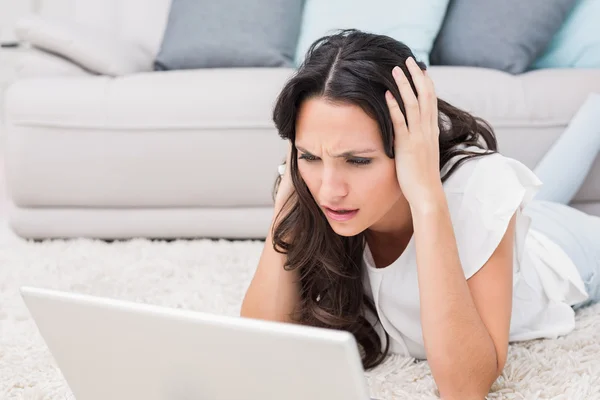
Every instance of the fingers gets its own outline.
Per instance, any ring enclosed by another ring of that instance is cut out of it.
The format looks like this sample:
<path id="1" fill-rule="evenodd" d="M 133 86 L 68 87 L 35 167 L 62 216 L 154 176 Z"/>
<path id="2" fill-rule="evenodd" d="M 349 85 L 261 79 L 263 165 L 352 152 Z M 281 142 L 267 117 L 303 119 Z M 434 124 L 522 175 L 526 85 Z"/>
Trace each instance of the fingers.
<path id="1" fill-rule="evenodd" d="M 405 107 L 406 117 L 408 121 L 408 132 L 423 130 L 421 131 L 439 133 L 438 118 L 437 98 L 434 87 L 433 82 L 426 72 L 421 70 L 413 58 L 409 57 L 406 62 L 406 66 L 414 83 L 418 96 L 416 96 L 407 77 L 399 66 L 393 68 L 392 74 L 400 92 Z"/>
<path id="2" fill-rule="evenodd" d="M 438 136 L 440 131 L 438 124 L 438 101 L 434 87 L 433 82 L 426 72 L 421 70 L 413 58 L 409 57 L 406 62 L 406 66 L 414 83 L 418 96 L 414 92 L 409 80 L 400 67 L 393 67 L 392 74 L 401 96 L 404 106 L 406 119 L 397 101 L 390 91 L 386 91 L 385 95 L 392 121 L 396 138 L 395 142 L 397 147 L 399 140 L 399 136 L 406 135 L 415 132 L 420 132 L 426 135 Z"/>
<path id="3" fill-rule="evenodd" d="M 423 129 L 427 132 L 430 130 L 433 112 L 432 110 L 435 94 L 432 89 L 433 89 L 429 79 L 417 64 L 413 57 L 409 57 L 406 61 L 406 65 L 410 73 L 416 88 L 418 95 L 418 101 L 420 113 L 420 119 Z"/>
<path id="4" fill-rule="evenodd" d="M 394 131 L 395 138 L 396 136 L 408 134 L 408 130 L 404 116 L 401 110 L 397 101 L 388 89 L 385 94 L 387 104 L 389 109 Z M 397 145 L 400 140 L 396 140 L 393 142 Z"/>
<path id="5" fill-rule="evenodd" d="M 437 133 L 439 136 L 439 131 L 438 108 L 438 100 L 433 81 L 429 75 L 427 69 L 424 73 L 430 91 L 433 95 L 431 103 L 431 111 L 430 120 L 431 126 Z"/>
<path id="6" fill-rule="evenodd" d="M 392 69 L 392 74 L 401 95 L 405 110 L 408 123 L 408 131 L 415 131 L 419 129 L 420 123 L 420 114 L 419 103 L 415 95 L 408 79 L 400 67 L 397 66 Z"/>

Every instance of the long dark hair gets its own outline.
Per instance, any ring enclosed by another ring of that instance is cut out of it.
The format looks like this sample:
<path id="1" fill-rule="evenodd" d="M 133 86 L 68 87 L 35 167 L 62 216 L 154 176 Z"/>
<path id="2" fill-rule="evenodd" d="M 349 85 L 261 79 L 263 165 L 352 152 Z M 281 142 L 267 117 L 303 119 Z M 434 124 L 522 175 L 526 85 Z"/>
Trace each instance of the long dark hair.
<path id="1" fill-rule="evenodd" d="M 286 204 L 273 227 L 272 237 L 275 250 L 288 255 L 284 268 L 298 270 L 300 278 L 300 302 L 293 317 L 298 322 L 309 325 L 349 331 L 354 335 L 360 348 L 363 365 L 366 369 L 378 366 L 385 358 L 389 349 L 389 338 L 386 333 L 385 347 L 367 316 L 367 311 L 376 315 L 374 304 L 364 290 L 362 257 L 365 246 L 364 232 L 352 237 L 343 237 L 333 231 L 298 172 L 296 147 L 292 145 L 291 175 L 295 191 Z M 392 124 L 384 93 L 389 89 L 396 98 L 404 114 L 404 106 L 391 72 L 394 66 L 400 66 L 408 77 L 416 95 L 416 90 L 405 64 L 406 59 L 414 56 L 409 47 L 392 38 L 350 29 L 320 38 L 308 50 L 304 61 L 282 89 L 274 108 L 273 119 L 280 136 L 295 143 L 297 113 L 302 102 L 312 97 L 319 96 L 338 103 L 357 105 L 379 123 L 386 156 L 394 158 Z M 439 139 L 440 171 L 454 156 L 461 156 L 442 177 L 443 182 L 463 163 L 470 158 L 481 156 L 482 152 L 468 151 L 466 147 L 475 146 L 489 153 L 497 151 L 497 143 L 491 127 L 484 121 L 438 99 L 440 135 Z M 418 62 L 422 69 L 427 68 L 423 63 Z"/>

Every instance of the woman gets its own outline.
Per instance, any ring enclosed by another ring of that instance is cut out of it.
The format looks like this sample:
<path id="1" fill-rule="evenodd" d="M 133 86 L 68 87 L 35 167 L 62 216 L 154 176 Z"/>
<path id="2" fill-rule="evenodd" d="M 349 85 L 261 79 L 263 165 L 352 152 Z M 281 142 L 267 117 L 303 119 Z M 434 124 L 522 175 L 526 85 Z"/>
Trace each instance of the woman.
<path id="1" fill-rule="evenodd" d="M 565 334 L 574 328 L 573 307 L 598 298 L 597 282 L 587 279 L 600 269 L 598 243 L 594 250 L 591 236 L 583 238 L 582 231 L 600 238 L 600 219 L 554 202 L 531 201 L 541 183 L 534 173 L 518 162 L 498 154 L 495 136 L 487 123 L 438 99 L 424 65 L 417 63 L 408 47 L 388 37 L 348 29 L 314 42 L 303 64 L 283 88 L 274 110 L 274 120 L 280 135 L 290 142 L 287 166 L 276 191 L 274 217 L 257 270 L 242 304 L 241 316 L 348 330 L 356 337 L 366 369 L 376 366 L 391 352 L 428 360 L 442 398 L 484 398 L 505 365 L 509 342 Z M 560 148 L 551 151 L 543 165 L 553 165 Z M 547 197 L 562 195 L 562 191 L 550 191 Z M 587 169 L 596 155 L 588 153 Z"/>

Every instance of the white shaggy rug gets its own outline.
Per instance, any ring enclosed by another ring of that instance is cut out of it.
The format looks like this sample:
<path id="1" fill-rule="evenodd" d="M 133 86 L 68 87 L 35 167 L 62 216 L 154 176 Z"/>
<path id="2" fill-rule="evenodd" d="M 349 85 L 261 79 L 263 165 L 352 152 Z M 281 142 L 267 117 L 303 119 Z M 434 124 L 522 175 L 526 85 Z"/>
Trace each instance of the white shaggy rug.
<path id="1" fill-rule="evenodd" d="M 108 243 L 88 240 L 28 242 L 13 237 L 0 241 L 0 399 L 47 400 L 66 400 L 71 394 L 26 309 L 17 289 L 22 285 L 31 285 L 188 309 L 237 315 L 243 295 L 257 264 L 263 244 L 258 241 L 233 242 L 200 240 L 196 241 L 155 242 L 144 240 Z M 508 363 L 502 376 L 493 387 L 489 399 L 600 399 L 600 304 L 578 312 L 576 332 L 556 340 L 541 340 L 511 346 Z M 427 363 L 391 356 L 385 364 L 366 374 L 373 396 L 382 399 L 437 399 L 435 388 Z"/>

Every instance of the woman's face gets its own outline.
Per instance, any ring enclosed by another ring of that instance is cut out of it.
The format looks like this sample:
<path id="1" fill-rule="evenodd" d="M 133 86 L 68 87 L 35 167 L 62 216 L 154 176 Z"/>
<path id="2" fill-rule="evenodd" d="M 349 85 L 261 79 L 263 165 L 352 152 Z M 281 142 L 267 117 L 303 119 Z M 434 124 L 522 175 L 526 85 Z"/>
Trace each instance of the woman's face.
<path id="1" fill-rule="evenodd" d="M 378 225 L 389 225 L 385 217 L 403 198 L 396 176 L 395 161 L 385 154 L 378 124 L 357 105 L 341 104 L 333 104 L 320 97 L 314 97 L 303 102 L 298 113 L 296 124 L 296 147 L 298 151 L 298 167 L 301 176 L 335 232 L 343 236 L 353 236 Z M 337 212 L 333 210 L 346 210 Z"/>

